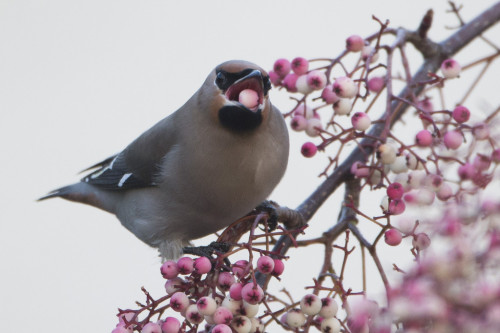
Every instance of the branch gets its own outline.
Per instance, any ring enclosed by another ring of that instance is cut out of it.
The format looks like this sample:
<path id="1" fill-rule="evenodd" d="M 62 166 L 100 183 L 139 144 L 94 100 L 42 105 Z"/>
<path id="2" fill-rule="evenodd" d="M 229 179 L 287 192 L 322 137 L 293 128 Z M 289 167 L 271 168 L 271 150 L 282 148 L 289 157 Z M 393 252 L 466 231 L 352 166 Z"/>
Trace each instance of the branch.
<path id="1" fill-rule="evenodd" d="M 418 71 L 411 79 L 408 85 L 399 93 L 398 98 L 392 101 L 389 114 L 385 114 L 381 117 L 382 121 L 376 122 L 368 133 L 368 137 L 364 138 L 361 143 L 346 159 L 297 209 L 302 215 L 307 223 L 328 198 L 341 184 L 354 178 L 350 171 L 353 163 L 358 161 L 362 162 L 373 152 L 375 140 L 369 137 L 379 137 L 385 128 L 385 119 L 390 119 L 390 128 L 406 111 L 411 106 L 400 100 L 419 95 L 424 87 L 418 83 L 428 79 L 428 74 L 437 72 L 443 60 L 455 54 L 477 37 L 500 20 L 500 2 L 483 12 L 473 20 L 459 29 L 447 39 L 438 44 L 426 39 L 422 39 L 417 32 L 410 32 L 400 29 L 397 37 L 402 39 L 400 45 L 407 41 L 412 43 L 423 53 L 426 60 Z M 289 237 L 282 236 L 275 245 L 273 250 L 285 254 L 292 243 Z"/>

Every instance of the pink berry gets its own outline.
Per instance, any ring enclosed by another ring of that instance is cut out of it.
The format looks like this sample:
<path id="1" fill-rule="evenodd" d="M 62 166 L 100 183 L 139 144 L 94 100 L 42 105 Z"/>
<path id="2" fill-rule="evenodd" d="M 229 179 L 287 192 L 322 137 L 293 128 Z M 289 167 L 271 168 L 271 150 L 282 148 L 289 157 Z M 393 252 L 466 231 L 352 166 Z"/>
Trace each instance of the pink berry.
<path id="1" fill-rule="evenodd" d="M 346 39 L 346 49 L 349 51 L 354 52 L 358 52 L 362 50 L 364 46 L 364 39 L 358 35 L 352 35 Z"/>
<path id="2" fill-rule="evenodd" d="M 124 326 L 119 324 L 110 332 L 113 333 L 131 333 L 133 332 L 132 328 L 127 328 Z"/>
<path id="3" fill-rule="evenodd" d="M 425 97 L 425 98 L 417 102 L 417 106 L 421 111 L 426 112 L 430 112 L 434 110 L 434 107 L 431 101 L 428 97 Z"/>
<path id="4" fill-rule="evenodd" d="M 392 215 L 398 215 L 402 214 L 405 210 L 405 202 L 404 204 L 403 200 L 391 200 L 389 204 L 389 213 Z"/>
<path id="5" fill-rule="evenodd" d="M 232 330 L 228 325 L 224 324 L 218 324 L 212 328 L 211 333 L 232 333 Z"/>
<path id="6" fill-rule="evenodd" d="M 233 264 L 232 269 L 233 274 L 234 274 L 240 279 L 246 276 L 250 271 L 250 266 L 248 261 L 246 260 L 238 260 Z"/>
<path id="7" fill-rule="evenodd" d="M 306 128 L 305 131 L 308 136 L 313 137 L 314 137 L 318 136 L 323 128 L 321 120 L 317 117 L 312 117 L 307 120 Z"/>
<path id="8" fill-rule="evenodd" d="M 444 134 L 443 141 L 445 145 L 448 149 L 454 149 L 452 150 L 458 149 L 463 142 L 463 138 L 461 133 L 460 132 L 455 130 L 450 130 L 452 131 L 449 131 Z"/>
<path id="9" fill-rule="evenodd" d="M 379 77 L 377 76 L 378 77 L 373 77 L 369 79 L 367 83 L 368 87 L 368 90 L 376 93 L 381 92 L 384 87 L 385 83 L 385 79 L 383 77 Z"/>
<path id="10" fill-rule="evenodd" d="M 172 261 L 165 261 L 162 265 L 160 269 L 162 276 L 166 279 L 170 279 L 175 278 L 178 274 L 178 270 L 176 262 Z"/>
<path id="11" fill-rule="evenodd" d="M 315 90 L 319 90 L 323 89 L 326 85 L 327 80 L 326 76 L 324 72 L 319 70 L 315 70 L 310 72 L 307 74 L 307 83 L 310 87 L 311 89 Z"/>
<path id="12" fill-rule="evenodd" d="M 351 167 L 351 173 L 355 175 L 357 178 L 361 178 L 368 177 L 370 174 L 370 168 L 363 164 L 362 162 L 357 161 L 353 163 Z"/>
<path id="13" fill-rule="evenodd" d="M 312 294 L 308 294 L 304 296 L 303 296 L 300 302 L 300 308 L 303 313 L 307 315 L 315 315 L 319 313 L 322 307 L 322 302 L 320 298 L 316 295 Z"/>
<path id="14" fill-rule="evenodd" d="M 250 109 L 255 109 L 259 104 L 259 94 L 255 91 L 251 89 L 243 89 L 239 94 L 238 101 L 247 108 Z"/>
<path id="15" fill-rule="evenodd" d="M 304 157 L 310 158 L 314 156 L 317 152 L 317 147 L 314 143 L 310 142 L 307 142 L 303 144 L 301 148 L 301 152 Z"/>
<path id="16" fill-rule="evenodd" d="M 332 104 L 339 100 L 339 98 L 333 91 L 333 86 L 330 84 L 324 88 L 322 92 L 321 97 L 327 104 Z"/>
<path id="17" fill-rule="evenodd" d="M 167 317 L 162 324 L 161 327 L 163 333 L 178 333 L 180 329 L 180 324 L 179 320 L 174 317 Z"/>
<path id="18" fill-rule="evenodd" d="M 217 324 L 224 324 L 228 325 L 230 324 L 232 319 L 233 319 L 233 315 L 231 311 L 228 309 L 224 307 L 220 306 L 216 310 L 213 315 L 214 322 Z"/>
<path id="19" fill-rule="evenodd" d="M 242 283 L 236 283 L 232 284 L 229 290 L 229 294 L 231 299 L 238 301 L 242 300 L 242 293 L 241 295 L 242 287 L 243 287 Z"/>
<path id="20" fill-rule="evenodd" d="M 491 164 L 491 160 L 490 157 L 481 154 L 477 154 L 479 155 L 476 155 L 473 161 L 473 166 L 479 171 L 484 171 L 488 170 Z"/>
<path id="21" fill-rule="evenodd" d="M 291 63 L 291 67 L 294 73 L 298 75 L 302 75 L 307 73 L 309 65 L 309 63 L 307 59 L 301 57 L 297 57 L 293 59 Z"/>
<path id="22" fill-rule="evenodd" d="M 241 292 L 243 300 L 251 304 L 256 304 L 260 302 L 263 298 L 264 297 L 264 293 L 262 289 L 258 284 L 254 284 L 253 282 L 250 282 L 243 286 L 243 287 Z"/>
<path id="23" fill-rule="evenodd" d="M 459 63 L 453 59 L 447 59 L 442 62 L 440 69 L 444 77 L 449 79 L 451 78 L 455 78 L 459 76 L 461 69 L 461 67 Z"/>
<path id="24" fill-rule="evenodd" d="M 297 92 L 297 88 L 296 83 L 299 76 L 296 74 L 294 73 L 290 73 L 286 75 L 282 82 L 283 87 L 285 87 L 288 92 Z"/>
<path id="25" fill-rule="evenodd" d="M 306 129 L 307 125 L 307 119 L 300 115 L 297 115 L 293 117 L 290 124 L 292 129 L 296 131 L 302 131 Z"/>
<path id="26" fill-rule="evenodd" d="M 459 105 L 453 110 L 452 115 L 453 119 L 459 123 L 463 123 L 468 121 L 470 117 L 470 113 L 469 109 L 463 106 Z"/>
<path id="27" fill-rule="evenodd" d="M 293 111 L 293 115 L 295 116 L 299 115 L 305 117 L 303 118 L 309 119 L 313 117 L 314 116 L 314 112 L 312 108 L 308 106 L 307 107 L 305 106 L 301 102 Z"/>
<path id="28" fill-rule="evenodd" d="M 482 123 L 475 126 L 474 126 L 473 130 L 473 134 L 476 140 L 485 140 L 489 138 L 489 134 L 490 134 L 489 128 L 487 124 Z"/>
<path id="29" fill-rule="evenodd" d="M 428 235 L 424 233 L 419 233 L 414 236 L 412 243 L 415 248 L 419 250 L 423 250 L 429 247 L 431 241 Z"/>
<path id="30" fill-rule="evenodd" d="M 428 147 L 432 145 L 433 139 L 432 135 L 430 131 L 424 129 L 418 132 L 415 139 L 417 145 L 421 147 Z"/>
<path id="31" fill-rule="evenodd" d="M 277 73 L 273 71 L 269 71 L 269 76 L 270 80 L 273 85 L 278 86 L 281 84 L 281 79 Z"/>
<path id="32" fill-rule="evenodd" d="M 327 297 L 321 299 L 322 303 L 322 307 L 319 313 L 320 316 L 324 318 L 331 318 L 335 316 L 338 310 L 338 306 L 336 302 L 333 298 Z"/>
<path id="33" fill-rule="evenodd" d="M 403 185 L 397 182 L 392 182 L 387 188 L 387 193 L 388 197 L 392 200 L 397 200 L 402 198 L 404 193 L 404 190 Z"/>
<path id="34" fill-rule="evenodd" d="M 391 246 L 396 246 L 400 244 L 402 240 L 402 236 L 400 232 L 396 229 L 390 229 L 385 232 L 384 237 L 386 244 L 390 245 Z"/>
<path id="35" fill-rule="evenodd" d="M 188 308 L 190 302 L 188 297 L 185 293 L 181 292 L 176 292 L 171 296 L 170 301 L 170 305 L 171 307 L 174 311 L 181 312 Z"/>
<path id="36" fill-rule="evenodd" d="M 280 276 L 283 272 L 285 267 L 283 261 L 279 259 L 273 259 L 274 261 L 274 268 L 272 274 L 272 275 L 276 276 Z"/>
<path id="37" fill-rule="evenodd" d="M 189 274 L 193 271 L 194 267 L 194 262 L 192 258 L 188 257 L 181 257 L 177 262 L 177 267 L 180 274 L 184 274 L 185 275 Z"/>
<path id="38" fill-rule="evenodd" d="M 212 267 L 212 265 L 210 261 L 211 260 L 206 257 L 200 257 L 194 260 L 194 271 L 199 274 L 205 274 L 211 271 Z"/>
<path id="39" fill-rule="evenodd" d="M 350 113 L 352 109 L 352 103 L 350 99 L 346 98 L 340 98 L 340 99 L 333 103 L 333 108 L 335 112 L 336 115 L 346 115 Z"/>
<path id="40" fill-rule="evenodd" d="M 165 284 L 165 289 L 168 294 L 172 294 L 179 290 L 183 283 L 183 281 L 181 278 L 177 277 L 170 279 L 168 279 Z"/>
<path id="41" fill-rule="evenodd" d="M 217 309 L 217 305 L 216 301 L 212 297 L 206 296 L 204 296 L 199 299 L 196 304 L 198 309 L 198 310 L 202 315 L 207 316 L 213 315 L 216 309 Z"/>
<path id="42" fill-rule="evenodd" d="M 333 90 L 337 96 L 341 97 L 342 98 L 351 98 L 355 97 L 358 91 L 356 83 L 350 78 L 348 77 L 339 77 L 334 81 L 333 86 Z"/>
<path id="43" fill-rule="evenodd" d="M 439 188 L 436 194 L 439 200 L 444 201 L 445 201 L 452 197 L 453 193 L 451 186 L 445 183 L 443 183 Z"/>
<path id="44" fill-rule="evenodd" d="M 351 118 L 351 122 L 354 128 L 358 131 L 364 131 L 370 127 L 371 123 L 371 121 L 369 117 L 366 113 L 362 112 L 356 112 Z"/>
<path id="45" fill-rule="evenodd" d="M 493 162 L 498 164 L 499 162 L 500 164 L 500 148 L 496 149 L 492 152 L 491 158 Z"/>
<path id="46" fill-rule="evenodd" d="M 274 268 L 274 261 L 271 257 L 267 256 L 260 256 L 257 262 L 257 270 L 262 273 L 265 274 L 269 274 L 273 272 Z"/>
<path id="47" fill-rule="evenodd" d="M 160 325 L 157 324 L 152 322 L 149 322 L 142 328 L 141 333 L 162 333 L 162 331 Z"/>
<path id="48" fill-rule="evenodd" d="M 458 169 L 458 174 L 461 180 L 469 180 L 473 179 L 477 172 L 473 165 L 469 163 L 465 163 L 465 164 L 460 166 Z"/>
<path id="49" fill-rule="evenodd" d="M 227 272 L 223 272 L 219 274 L 218 281 L 218 286 L 221 291 L 228 291 L 231 285 L 235 283 L 235 279 L 233 275 L 231 273 Z"/>
<path id="50" fill-rule="evenodd" d="M 282 58 L 277 60 L 276 60 L 273 67 L 274 71 L 280 78 L 284 78 L 290 71 L 291 69 L 291 65 L 289 61 L 286 59 Z"/>

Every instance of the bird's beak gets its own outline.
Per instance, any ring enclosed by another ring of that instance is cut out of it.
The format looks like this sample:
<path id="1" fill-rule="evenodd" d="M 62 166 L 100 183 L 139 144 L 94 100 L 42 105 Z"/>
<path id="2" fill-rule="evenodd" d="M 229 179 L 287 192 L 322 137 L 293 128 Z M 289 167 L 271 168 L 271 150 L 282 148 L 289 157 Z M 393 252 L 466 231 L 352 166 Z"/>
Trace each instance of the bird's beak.
<path id="1" fill-rule="evenodd" d="M 236 81 L 227 89 L 225 93 L 225 97 L 230 101 L 238 103 L 242 107 L 254 112 L 262 109 L 264 105 L 264 99 L 265 99 L 263 78 L 262 73 L 258 70 L 253 70 L 252 72 Z M 258 97 L 258 102 L 255 107 L 249 108 L 239 103 L 239 98 L 242 91 L 247 89 L 252 90 L 256 92 Z"/>

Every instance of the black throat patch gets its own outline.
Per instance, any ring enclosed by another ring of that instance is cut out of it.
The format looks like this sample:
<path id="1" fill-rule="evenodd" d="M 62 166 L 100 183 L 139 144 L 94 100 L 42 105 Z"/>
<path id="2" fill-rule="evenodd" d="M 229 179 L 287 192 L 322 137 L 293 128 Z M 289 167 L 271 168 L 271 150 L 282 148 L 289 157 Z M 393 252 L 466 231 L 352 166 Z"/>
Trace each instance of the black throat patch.
<path id="1" fill-rule="evenodd" d="M 231 130 L 236 131 L 249 131 L 257 128 L 262 122 L 262 114 L 261 110 L 255 111 L 255 112 L 239 106 L 235 105 L 226 105 L 221 108 L 218 113 L 219 120 L 223 126 Z"/>

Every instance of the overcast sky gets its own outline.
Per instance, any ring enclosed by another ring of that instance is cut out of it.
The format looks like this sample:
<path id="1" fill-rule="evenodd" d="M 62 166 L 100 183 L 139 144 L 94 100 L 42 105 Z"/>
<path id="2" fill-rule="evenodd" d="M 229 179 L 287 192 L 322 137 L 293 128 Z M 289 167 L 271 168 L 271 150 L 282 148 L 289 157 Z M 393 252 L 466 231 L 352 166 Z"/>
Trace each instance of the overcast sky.
<path id="1" fill-rule="evenodd" d="M 435 8 L 435 24 L 429 35 L 439 41 L 450 33 L 443 26 L 456 24 L 456 20 L 444 11 L 447 1 L 418 1 L 396 0 L 374 1 L 297 1 L 285 0 L 221 1 L 1 0 L 0 5 L 0 150 L 2 158 L 0 192 L 0 258 L 1 262 L 0 313 L 1 331 L 72 332 L 107 332 L 115 326 L 117 307 L 133 307 L 135 300 L 144 300 L 139 288 L 144 285 L 155 296 L 161 296 L 164 290 L 156 250 L 149 248 L 121 226 L 114 216 L 91 207 L 67 202 L 59 199 L 36 204 L 35 199 L 55 188 L 79 180 L 77 172 L 119 151 L 145 130 L 183 104 L 198 88 L 215 65 L 228 59 L 246 59 L 269 69 L 276 58 L 302 56 L 307 58 L 336 56 L 342 50 L 345 38 L 352 34 L 369 35 L 380 27 L 370 18 L 373 14 L 383 20 L 389 19 L 393 27 L 416 28 L 427 9 Z M 325 159 L 304 160 L 298 152 L 305 137 L 293 136 L 289 170 L 271 198 L 283 204 L 295 208 L 321 181 L 316 177 L 325 164 Z M 311 283 L 310 276 L 299 276 L 294 268 L 316 272 L 320 267 L 307 260 L 297 260 L 288 266 L 285 280 L 303 286 Z M 464 18 L 471 18 L 494 1 L 465 1 Z M 284 111 L 291 105 L 284 94 L 272 91 L 272 102 Z M 322 217 L 332 224 L 337 214 L 331 213 Z M 331 198 L 331 206 L 338 210 L 339 197 Z M 352 266 L 352 276 L 359 276 L 359 267 Z M 323 251 L 318 246 L 308 251 Z M 301 249 L 303 255 L 315 254 Z"/>

